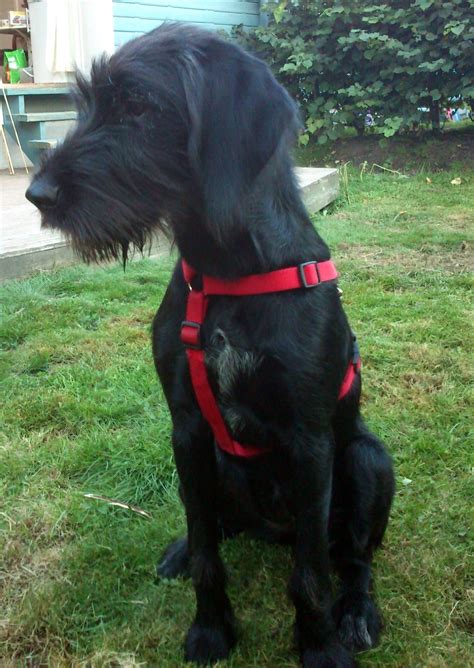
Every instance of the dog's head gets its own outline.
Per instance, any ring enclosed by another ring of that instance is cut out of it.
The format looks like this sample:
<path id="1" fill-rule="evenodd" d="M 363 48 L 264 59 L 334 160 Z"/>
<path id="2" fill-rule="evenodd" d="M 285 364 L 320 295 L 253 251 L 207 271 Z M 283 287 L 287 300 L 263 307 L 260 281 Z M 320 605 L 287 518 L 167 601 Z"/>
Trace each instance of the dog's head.
<path id="1" fill-rule="evenodd" d="M 111 57 L 96 60 L 88 81 L 78 74 L 76 93 L 78 124 L 60 146 L 45 157 L 26 194 L 41 212 L 43 224 L 63 231 L 87 260 L 117 257 L 133 245 L 141 249 L 154 230 L 170 228 L 178 237 L 183 228 L 198 225 L 218 244 L 224 244 L 237 233 L 242 222 L 244 205 L 263 169 L 296 132 L 298 122 L 295 105 L 264 63 L 211 33 L 187 26 L 165 25 L 126 44 Z"/>

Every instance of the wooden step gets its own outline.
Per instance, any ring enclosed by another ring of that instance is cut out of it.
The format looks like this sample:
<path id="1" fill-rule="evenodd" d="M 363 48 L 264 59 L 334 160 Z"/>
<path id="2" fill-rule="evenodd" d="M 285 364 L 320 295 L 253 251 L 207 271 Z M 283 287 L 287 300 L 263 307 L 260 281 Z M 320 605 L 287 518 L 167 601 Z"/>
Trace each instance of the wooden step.
<path id="1" fill-rule="evenodd" d="M 66 95 L 70 94 L 72 85 L 68 83 L 46 84 L 40 84 L 36 83 L 32 84 L 28 83 L 22 84 L 8 84 L 4 83 L 3 88 L 7 96 L 13 96 L 48 95 Z"/>
<path id="2" fill-rule="evenodd" d="M 58 141 L 57 139 L 35 139 L 33 140 L 29 140 L 28 144 L 37 149 L 44 150 L 56 148 Z"/>
<path id="3" fill-rule="evenodd" d="M 301 191 L 305 205 L 310 215 L 322 209 L 335 200 L 339 194 L 339 173 L 337 169 L 331 168 L 308 168 L 295 168 L 296 175 Z"/>
<path id="4" fill-rule="evenodd" d="M 33 112 L 12 114 L 15 121 L 28 123 L 33 122 L 55 121 L 74 120 L 77 118 L 77 111 L 60 111 L 56 112 Z"/>

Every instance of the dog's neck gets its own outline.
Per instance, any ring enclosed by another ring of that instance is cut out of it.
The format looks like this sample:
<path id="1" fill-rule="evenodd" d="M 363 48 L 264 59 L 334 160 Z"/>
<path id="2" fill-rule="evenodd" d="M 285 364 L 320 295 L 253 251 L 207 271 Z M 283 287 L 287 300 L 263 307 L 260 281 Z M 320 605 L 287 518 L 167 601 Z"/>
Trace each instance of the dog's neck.
<path id="1" fill-rule="evenodd" d="M 311 223 L 292 174 L 285 170 L 278 179 L 274 173 L 268 178 L 262 178 L 241 208 L 238 222 L 235 226 L 235 233 L 218 242 L 207 228 L 203 216 L 194 211 L 174 227 L 176 243 L 181 255 L 200 273 L 226 279 L 235 279 L 249 274 L 262 273 L 312 260 L 327 260 L 330 256 L 328 248 Z"/>

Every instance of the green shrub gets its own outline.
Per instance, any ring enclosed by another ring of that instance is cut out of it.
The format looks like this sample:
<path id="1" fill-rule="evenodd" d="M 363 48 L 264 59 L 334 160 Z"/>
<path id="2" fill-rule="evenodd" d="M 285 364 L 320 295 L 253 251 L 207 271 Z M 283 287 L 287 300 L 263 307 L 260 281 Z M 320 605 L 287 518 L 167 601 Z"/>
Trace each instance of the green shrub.
<path id="1" fill-rule="evenodd" d="M 269 63 L 279 79 L 299 102 L 306 127 L 299 141 L 305 145 L 312 137 L 322 144 L 341 136 L 347 126 L 355 127 L 359 134 L 363 134 L 365 113 L 370 109 L 375 121 L 374 131 L 389 137 L 402 130 L 416 128 L 429 120 L 436 131 L 444 106 L 461 106 L 474 101 L 474 28 L 472 24 L 472 1 L 400 0 L 378 4 L 354 0 L 350 3 L 339 0 L 281 0 L 267 2 L 268 25 L 246 34 L 241 28 L 235 31 L 237 38 Z"/>

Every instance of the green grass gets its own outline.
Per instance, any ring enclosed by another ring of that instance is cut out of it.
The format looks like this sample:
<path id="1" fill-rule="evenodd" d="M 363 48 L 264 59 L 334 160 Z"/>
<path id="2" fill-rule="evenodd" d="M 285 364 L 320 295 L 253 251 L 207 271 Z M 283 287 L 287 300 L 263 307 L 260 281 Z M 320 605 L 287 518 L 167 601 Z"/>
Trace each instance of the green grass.
<path id="1" fill-rule="evenodd" d="M 150 324 L 169 277 L 171 259 L 133 262 L 124 274 L 120 267 L 88 268 L 81 265 L 5 285 L 2 290 L 2 439 L 0 443 L 0 552 L 3 556 L 0 568 L 0 665 L 91 666 L 155 666 L 173 668 L 182 665 L 182 639 L 193 615 L 193 595 L 190 582 L 155 582 L 153 566 L 168 540 L 184 531 L 184 516 L 176 495 L 176 479 L 169 444 L 170 420 L 153 368 L 149 342 Z M 472 399 L 472 348 L 471 311 L 474 171 L 466 171 L 460 186 L 449 184 L 459 173 L 442 172 L 402 178 L 386 173 L 367 175 L 352 171 L 346 196 L 315 219 L 319 230 L 329 242 L 342 277 L 340 282 L 346 307 L 361 344 L 364 367 L 364 412 L 371 427 L 386 441 L 396 463 L 398 491 L 384 547 L 377 556 L 375 566 L 378 599 L 387 624 L 380 647 L 361 656 L 361 666 L 466 668 L 472 660 L 472 606 L 474 590 L 468 571 L 470 512 L 472 505 L 473 445 L 468 402 Z M 291 565 L 289 550 L 239 538 L 222 548 L 229 575 L 229 590 L 242 631 L 241 642 L 227 664 L 232 668 L 290 668 L 298 665 L 291 643 L 292 610 L 284 592 Z M 86 493 L 100 494 L 141 507 L 152 514 L 152 519 L 84 497 Z"/>

